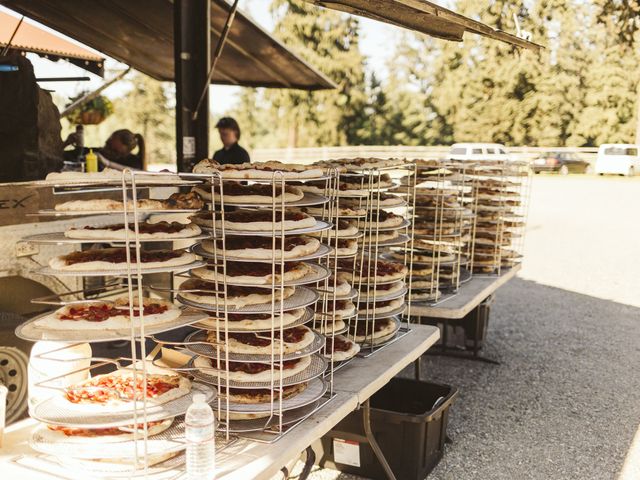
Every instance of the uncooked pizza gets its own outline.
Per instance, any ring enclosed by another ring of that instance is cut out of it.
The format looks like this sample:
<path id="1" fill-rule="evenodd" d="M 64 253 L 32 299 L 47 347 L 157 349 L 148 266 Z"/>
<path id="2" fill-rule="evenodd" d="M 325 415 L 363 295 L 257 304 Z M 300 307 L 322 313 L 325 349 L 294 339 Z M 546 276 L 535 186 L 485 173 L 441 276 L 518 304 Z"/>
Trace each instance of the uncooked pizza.
<path id="1" fill-rule="evenodd" d="M 401 291 L 404 289 L 405 285 L 404 281 L 401 280 L 396 282 L 381 284 L 364 284 L 360 286 L 360 292 L 361 296 L 373 298 L 374 294 L 377 297 L 388 296 Z"/>
<path id="2" fill-rule="evenodd" d="M 170 222 L 162 221 L 155 223 L 150 223 L 145 221 L 138 224 L 139 239 L 177 239 L 193 237 L 201 233 L 200 228 L 194 224 L 184 224 L 177 222 Z M 135 236 L 135 228 L 132 223 L 127 230 L 123 222 L 117 224 L 94 226 L 89 225 L 82 227 L 71 227 L 65 231 L 64 235 L 69 238 L 84 239 L 108 239 L 125 240 L 128 234 L 129 240 L 134 240 Z"/>
<path id="3" fill-rule="evenodd" d="M 383 339 L 395 333 L 397 329 L 397 324 L 395 320 L 391 318 L 381 318 L 383 319 L 369 320 L 359 320 L 356 326 L 352 325 L 350 327 L 350 331 L 355 334 L 355 341 L 359 343 L 365 342 L 369 342 L 372 340 Z"/>
<path id="4" fill-rule="evenodd" d="M 163 210 L 186 209 L 201 209 L 205 204 L 195 192 L 190 193 L 175 193 L 165 200 L 139 199 L 135 205 L 138 210 Z M 87 212 L 96 211 L 123 211 L 125 204 L 121 201 L 109 199 L 92 199 L 88 200 L 74 200 L 55 205 L 55 211 Z M 133 201 L 127 201 L 127 210 L 133 210 L 134 206 Z"/>
<path id="5" fill-rule="evenodd" d="M 336 251 L 338 256 L 347 256 L 356 255 L 358 248 L 358 239 L 351 239 L 339 238 L 337 242 Z M 329 240 L 329 244 L 333 246 L 335 245 L 335 240 Z"/>
<path id="6" fill-rule="evenodd" d="M 247 306 L 265 304 L 273 301 L 277 302 L 283 299 L 287 299 L 295 293 L 295 287 L 284 287 L 283 289 L 273 290 L 268 288 L 227 285 L 225 293 L 223 285 L 197 278 L 191 278 L 180 284 L 180 295 L 184 298 L 191 301 L 204 304 L 217 305 L 221 307 L 226 303 L 227 307 L 242 308 Z"/>
<path id="7" fill-rule="evenodd" d="M 329 238 L 335 238 L 336 236 L 340 238 L 352 237 L 358 234 L 358 228 L 356 223 L 351 221 L 341 219 L 334 223 L 331 229 L 328 230 L 327 233 L 323 232 L 317 232 L 310 234 L 317 237 L 329 235 Z"/>
<path id="8" fill-rule="evenodd" d="M 302 325 L 282 330 L 282 341 L 280 340 L 281 336 L 281 331 L 277 328 L 273 333 L 273 337 L 276 341 L 272 343 L 271 332 L 260 333 L 242 332 L 229 333 L 225 340 L 225 334 L 220 332 L 210 331 L 207 336 L 207 340 L 214 344 L 221 343 L 221 350 L 237 354 L 268 355 L 280 355 L 282 345 L 284 354 L 289 354 L 300 351 L 313 343 L 315 336 L 310 328 Z"/>
<path id="9" fill-rule="evenodd" d="M 296 236 L 278 237 L 274 238 L 266 236 L 230 236 L 225 239 L 224 245 L 222 240 L 217 240 L 214 248 L 214 240 L 204 240 L 202 243 L 202 248 L 209 253 L 216 253 L 221 257 L 223 251 L 226 252 L 226 256 L 229 257 L 251 260 L 293 260 L 310 255 L 318 251 L 320 244 L 319 240 L 313 237 L 307 236 Z"/>
<path id="10" fill-rule="evenodd" d="M 155 370 L 164 373 L 148 373 L 146 377 L 146 391 L 142 372 L 138 371 L 134 378 L 134 372 L 130 369 L 121 369 L 110 373 L 97 376 L 67 388 L 64 395 L 66 400 L 75 404 L 101 407 L 105 409 L 128 405 L 133 402 L 140 401 L 146 397 L 147 402 L 156 405 L 163 404 L 190 393 L 192 383 L 186 378 L 169 370 L 154 369 Z"/>
<path id="11" fill-rule="evenodd" d="M 333 361 L 345 361 L 355 356 L 360 350 L 360 346 L 351 340 L 341 335 L 337 335 L 331 338 L 327 338 L 325 347 L 324 356 Z"/>
<path id="12" fill-rule="evenodd" d="M 304 194 L 298 187 L 286 185 L 284 188 L 284 197 L 282 186 L 278 185 L 258 184 L 245 185 L 234 181 L 230 181 L 223 184 L 223 201 L 238 204 L 262 205 L 279 204 L 284 200 L 285 203 L 291 203 L 302 199 Z M 194 187 L 193 190 L 200 195 L 203 199 L 211 200 L 211 185 Z M 220 202 L 220 186 L 215 184 L 214 191 L 215 200 Z"/>
<path id="13" fill-rule="evenodd" d="M 341 319 L 330 320 L 332 321 L 317 320 L 315 328 L 319 333 L 329 336 L 333 335 L 334 332 L 338 332 L 343 331 L 346 327 L 346 323 Z"/>
<path id="14" fill-rule="evenodd" d="M 332 213 L 338 217 L 361 217 L 366 215 L 367 211 L 365 208 L 358 203 L 352 206 L 343 205 L 343 200 L 341 200 L 337 208 L 333 207 Z M 327 216 L 329 211 L 328 208 L 318 207 L 303 207 L 302 210 L 309 214 L 322 217 Z"/>
<path id="15" fill-rule="evenodd" d="M 363 315 L 375 315 L 377 316 L 391 312 L 398 309 L 404 305 L 404 296 L 397 298 L 392 300 L 382 301 L 360 305 L 360 309 L 358 310 L 358 314 Z"/>
<path id="16" fill-rule="evenodd" d="M 134 436 L 134 425 L 130 425 L 122 427 L 88 428 L 63 426 L 61 425 L 48 425 L 38 431 L 46 443 L 56 443 L 63 442 L 66 444 L 100 445 L 108 443 L 115 443 L 133 440 Z M 174 418 L 170 418 L 160 421 L 152 421 L 147 423 L 147 436 L 151 437 L 159 434 L 170 428 L 173 422 Z M 144 424 L 139 424 L 137 428 L 137 436 L 139 440 L 144 433 Z"/>
<path id="17" fill-rule="evenodd" d="M 276 234 L 283 229 L 286 231 L 308 228 L 315 226 L 317 222 L 314 217 L 300 211 L 288 210 L 284 212 L 261 209 L 240 209 L 225 214 L 224 223 L 224 227 L 230 230 L 251 232 L 258 231 L 268 232 L 273 230 Z M 211 213 L 207 212 L 201 212 L 191 217 L 191 220 L 198 225 L 209 228 L 213 225 Z M 218 217 L 217 222 L 222 220 Z"/>
<path id="18" fill-rule="evenodd" d="M 302 262 L 293 261 L 284 263 L 284 274 L 281 263 L 272 264 L 255 262 L 239 262 L 227 261 L 225 270 L 221 265 L 210 265 L 192 270 L 192 274 L 199 278 L 212 281 L 216 280 L 220 282 L 225 281 L 232 284 L 257 285 L 273 285 L 277 286 L 282 282 L 289 282 L 301 279 L 313 271 L 311 266 Z"/>
<path id="19" fill-rule="evenodd" d="M 52 172 L 46 175 L 46 180 L 50 181 L 73 182 L 89 182 L 93 183 L 108 182 L 112 183 L 116 181 L 121 182 L 124 174 L 128 182 L 132 176 L 123 173 L 123 171 L 109 168 L 106 168 L 98 172 L 77 172 L 73 171 L 57 172 Z M 174 174 L 146 174 L 138 171 L 135 178 L 138 183 L 151 184 L 172 184 L 181 179 Z"/>
<path id="20" fill-rule="evenodd" d="M 220 386 L 219 391 L 222 396 L 228 396 L 230 402 L 242 404 L 254 404 L 269 403 L 273 400 L 278 401 L 280 396 L 278 389 L 256 389 L 234 388 L 227 389 L 226 387 Z M 286 386 L 282 388 L 283 393 L 282 398 L 285 400 L 293 397 L 303 392 L 307 386 L 307 382 L 298 384 Z M 235 415 L 231 413 L 231 420 L 237 420 L 255 418 L 265 418 L 270 416 L 270 411 L 262 414 Z M 226 415 L 223 411 L 222 415 L 223 419 Z M 226 402 L 222 402 L 223 408 Z"/>
<path id="21" fill-rule="evenodd" d="M 371 234 L 364 237 L 361 241 L 366 242 L 366 244 L 374 245 L 377 243 L 388 242 L 395 239 L 399 238 L 400 234 L 398 230 L 378 231 L 376 235 L 375 229 Z"/>
<path id="22" fill-rule="evenodd" d="M 315 168 L 305 165 L 284 163 L 276 161 L 272 161 L 256 163 L 232 164 L 220 165 L 215 160 L 205 159 L 196 164 L 193 169 L 193 173 L 210 173 L 219 172 L 224 179 L 247 180 L 273 180 L 278 183 L 282 178 L 289 179 L 310 179 L 324 176 L 324 170 L 320 168 Z"/>
<path id="23" fill-rule="evenodd" d="M 380 228 L 390 228 L 397 227 L 403 223 L 404 219 L 402 216 L 389 212 L 382 210 L 373 210 L 369 212 L 365 221 L 365 225 L 373 229 Z"/>
<path id="24" fill-rule="evenodd" d="M 344 182 L 344 190 L 362 190 L 363 188 L 368 190 L 375 189 L 389 188 L 394 185 L 388 173 L 384 173 L 379 175 L 375 174 L 372 175 L 372 180 L 368 180 L 370 179 L 365 177 L 364 182 L 358 181 L 350 182 L 348 181 Z M 342 188 L 341 191 L 339 194 L 342 193 Z"/>
<path id="25" fill-rule="evenodd" d="M 52 269 L 70 271 L 107 271 L 127 267 L 127 248 L 105 248 L 103 249 L 94 249 L 76 252 L 52 258 L 48 264 Z M 140 254 L 140 262 L 143 269 L 171 267 L 185 265 L 193 262 L 197 259 L 194 254 L 181 250 L 142 250 Z M 138 258 L 135 249 L 130 249 L 130 263 L 138 263 Z"/>
<path id="26" fill-rule="evenodd" d="M 330 315 L 333 319 L 338 318 L 342 318 L 351 316 L 355 313 L 356 307 L 354 303 L 350 300 L 338 300 L 334 301 L 330 299 L 326 305 L 328 311 L 321 313 L 317 311 L 316 318 L 321 321 L 326 318 Z"/>
<path id="27" fill-rule="evenodd" d="M 325 283 L 321 283 L 317 290 L 324 292 L 333 293 L 337 297 L 345 296 L 350 294 L 352 287 L 346 278 L 338 272 L 338 274 L 335 280 L 333 276 L 328 279 L 325 286 Z"/>
<path id="28" fill-rule="evenodd" d="M 37 327 L 55 330 L 99 330 L 126 329 L 131 327 L 131 317 L 128 297 L 122 297 L 112 301 L 96 301 L 72 304 L 65 306 L 46 316 L 39 319 L 34 323 Z M 145 326 L 152 326 L 156 324 L 168 322 L 178 318 L 181 314 L 181 310 L 170 302 L 158 299 L 143 298 L 143 304 L 142 315 Z M 139 326 L 141 314 L 136 294 L 134 301 L 134 325 Z"/>
<path id="29" fill-rule="evenodd" d="M 276 361 L 272 366 L 270 363 L 228 362 L 228 366 L 223 360 L 214 360 L 203 357 L 197 357 L 194 362 L 194 366 L 199 369 L 204 373 L 210 375 L 220 375 L 221 378 L 227 378 L 227 371 L 229 380 L 243 383 L 264 382 L 269 382 L 273 379 L 274 382 L 278 383 L 281 375 L 280 368 L 280 362 Z M 311 365 L 311 356 L 290 360 L 286 360 L 282 362 L 282 374 L 283 378 L 289 378 L 302 372 Z"/>
<path id="30" fill-rule="evenodd" d="M 307 314 L 306 308 L 297 309 L 286 311 L 281 314 L 277 311 L 274 317 L 269 313 L 252 314 L 238 313 L 229 313 L 226 317 L 229 322 L 225 322 L 225 316 L 220 313 L 210 313 L 210 316 L 199 322 L 197 325 L 209 329 L 215 329 L 219 328 L 222 332 L 226 327 L 231 331 L 244 331 L 267 330 L 273 328 L 286 327 L 299 321 Z M 310 320 L 311 315 L 307 316 Z"/>
<path id="31" fill-rule="evenodd" d="M 406 266 L 399 263 L 386 261 L 378 259 L 376 263 L 375 258 L 370 261 L 366 258 L 362 267 L 362 281 L 371 279 L 375 282 L 384 283 L 396 280 L 402 280 L 407 275 L 408 271 Z M 361 279 L 359 262 L 356 266 L 354 275 L 350 275 L 351 270 L 346 262 L 339 262 L 338 266 L 344 273 L 345 278 L 353 282 Z"/>

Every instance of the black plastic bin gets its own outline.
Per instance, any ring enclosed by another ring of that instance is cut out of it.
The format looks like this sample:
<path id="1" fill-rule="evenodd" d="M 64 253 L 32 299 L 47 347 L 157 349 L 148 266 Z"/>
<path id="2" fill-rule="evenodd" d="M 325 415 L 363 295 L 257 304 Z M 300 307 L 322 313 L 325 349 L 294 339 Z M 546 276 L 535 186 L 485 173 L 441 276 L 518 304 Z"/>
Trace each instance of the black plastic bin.
<path id="1" fill-rule="evenodd" d="M 451 386 L 400 378 L 394 378 L 370 399 L 372 431 L 397 480 L 423 480 L 438 463 L 443 455 L 450 406 L 457 395 L 457 389 Z M 364 434 L 362 412 L 359 410 L 352 413 L 337 425 L 321 439 L 322 453 L 319 465 L 377 480 L 383 480 L 387 478 L 372 449 L 362 438 Z M 358 441 L 360 452 L 360 467 L 339 463 L 335 463 L 333 448 L 334 438 L 350 441 Z"/>

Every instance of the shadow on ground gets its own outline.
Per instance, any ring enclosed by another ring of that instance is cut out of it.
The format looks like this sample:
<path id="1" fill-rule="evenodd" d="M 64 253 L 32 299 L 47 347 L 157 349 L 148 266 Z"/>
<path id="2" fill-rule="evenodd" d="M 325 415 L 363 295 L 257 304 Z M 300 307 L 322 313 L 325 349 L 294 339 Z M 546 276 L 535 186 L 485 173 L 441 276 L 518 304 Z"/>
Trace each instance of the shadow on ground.
<path id="1" fill-rule="evenodd" d="M 429 480 L 614 479 L 620 471 L 634 434 L 640 423 L 640 404 L 637 393 L 640 389 L 640 309 L 515 278 L 498 292 L 492 311 L 484 354 L 501 362 L 495 365 L 459 359 L 429 356 L 423 358 L 423 374 L 429 379 L 458 386 L 460 394 L 450 416 L 449 433 L 453 440 L 440 464 L 430 476 Z M 325 476 L 325 471 L 312 474 L 312 479 L 336 478 L 343 480 L 357 478 L 346 475 Z"/>

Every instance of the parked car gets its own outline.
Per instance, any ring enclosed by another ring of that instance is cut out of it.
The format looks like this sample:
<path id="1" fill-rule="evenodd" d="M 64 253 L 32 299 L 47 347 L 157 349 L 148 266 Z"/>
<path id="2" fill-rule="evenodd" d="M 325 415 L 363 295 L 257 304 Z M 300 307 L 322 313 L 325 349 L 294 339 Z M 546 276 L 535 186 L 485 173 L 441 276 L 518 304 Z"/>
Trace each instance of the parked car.
<path id="1" fill-rule="evenodd" d="M 632 176 L 640 173 L 640 157 L 638 153 L 640 149 L 640 145 L 628 144 L 604 144 L 599 147 L 595 165 L 595 172 L 600 175 L 607 174 L 617 174 L 621 175 Z"/>
<path id="2" fill-rule="evenodd" d="M 476 161 L 507 160 L 511 160 L 506 151 L 504 145 L 495 143 L 457 143 L 452 145 L 447 156 L 447 160 Z"/>
<path id="3" fill-rule="evenodd" d="M 549 152 L 533 160 L 531 167 L 534 173 L 547 172 L 556 172 L 562 175 L 570 173 L 590 173 L 591 169 L 590 163 L 580 158 L 577 154 L 570 152 Z"/>

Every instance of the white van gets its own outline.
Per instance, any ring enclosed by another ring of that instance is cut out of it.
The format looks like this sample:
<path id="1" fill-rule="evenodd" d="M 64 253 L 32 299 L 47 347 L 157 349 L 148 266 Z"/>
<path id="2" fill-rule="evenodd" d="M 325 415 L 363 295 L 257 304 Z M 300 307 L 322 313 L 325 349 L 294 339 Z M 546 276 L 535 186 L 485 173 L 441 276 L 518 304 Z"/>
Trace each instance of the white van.
<path id="1" fill-rule="evenodd" d="M 602 175 L 605 174 L 616 174 L 630 176 L 640 174 L 640 157 L 638 153 L 640 150 L 640 146 L 632 144 L 602 144 L 598 150 L 595 166 L 595 173 Z"/>
<path id="2" fill-rule="evenodd" d="M 452 145 L 447 156 L 447 160 L 472 161 L 483 161 L 506 160 L 510 160 L 505 148 L 504 145 L 495 143 L 457 143 Z"/>

